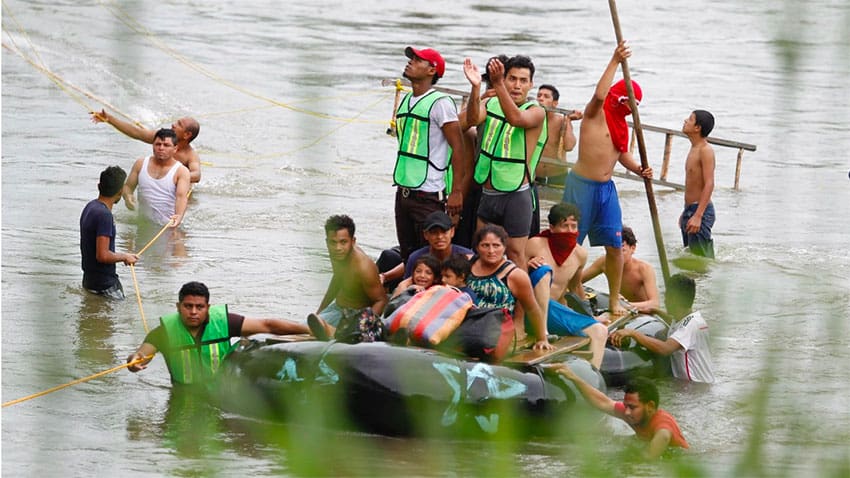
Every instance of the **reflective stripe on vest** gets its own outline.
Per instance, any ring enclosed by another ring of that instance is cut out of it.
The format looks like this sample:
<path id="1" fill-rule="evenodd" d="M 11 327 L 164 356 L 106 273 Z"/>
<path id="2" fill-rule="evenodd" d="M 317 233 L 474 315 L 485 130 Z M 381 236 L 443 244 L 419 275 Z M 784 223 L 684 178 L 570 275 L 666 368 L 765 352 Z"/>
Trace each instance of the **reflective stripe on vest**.
<path id="1" fill-rule="evenodd" d="M 168 336 L 169 349 L 163 352 L 173 382 L 184 384 L 203 383 L 209 380 L 218 370 L 226 356 L 234 349 L 230 342 L 226 304 L 209 307 L 209 318 L 200 341 L 196 341 L 183 323 L 178 313 L 171 314 L 161 317 L 160 321 Z"/>
<path id="2" fill-rule="evenodd" d="M 486 104 L 487 117 L 484 124 L 480 152 L 475 165 L 474 178 L 478 184 L 485 184 L 489 178 L 493 189 L 502 192 L 512 192 L 518 190 L 527 176 L 530 183 L 534 178 L 534 172 L 548 137 L 548 122 L 545 115 L 535 148 L 527 163 L 526 132 L 524 128 L 515 127 L 507 122 L 498 98 L 490 98 Z M 534 101 L 529 101 L 518 108 L 523 111 L 538 104 Z"/>
<path id="3" fill-rule="evenodd" d="M 413 93 L 408 93 L 400 103 L 396 115 L 397 136 L 399 143 L 397 159 L 393 175 L 394 184 L 402 187 L 415 188 L 421 186 L 426 180 L 429 166 L 439 171 L 448 170 L 448 162 L 446 168 L 439 168 L 429 159 L 430 147 L 429 135 L 430 125 L 430 112 L 434 104 L 440 99 L 449 96 L 436 90 L 432 90 L 417 101 L 411 110 L 410 102 Z M 451 148 L 449 148 L 449 159 L 451 155 Z"/>

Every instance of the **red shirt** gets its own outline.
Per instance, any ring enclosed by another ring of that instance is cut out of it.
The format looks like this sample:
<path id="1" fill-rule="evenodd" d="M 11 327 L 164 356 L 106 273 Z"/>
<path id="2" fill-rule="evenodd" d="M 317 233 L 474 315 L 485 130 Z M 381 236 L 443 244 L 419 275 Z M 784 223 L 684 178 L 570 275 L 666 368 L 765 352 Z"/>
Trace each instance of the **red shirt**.
<path id="1" fill-rule="evenodd" d="M 671 432 L 671 437 L 670 446 L 676 446 L 687 449 L 689 446 L 682 434 L 674 417 L 662 409 L 658 409 L 653 416 L 645 426 L 640 426 L 630 425 L 640 439 L 650 441 L 657 431 L 665 428 Z M 622 402 L 616 402 L 614 407 L 615 415 L 620 418 L 625 420 L 625 404 Z"/>

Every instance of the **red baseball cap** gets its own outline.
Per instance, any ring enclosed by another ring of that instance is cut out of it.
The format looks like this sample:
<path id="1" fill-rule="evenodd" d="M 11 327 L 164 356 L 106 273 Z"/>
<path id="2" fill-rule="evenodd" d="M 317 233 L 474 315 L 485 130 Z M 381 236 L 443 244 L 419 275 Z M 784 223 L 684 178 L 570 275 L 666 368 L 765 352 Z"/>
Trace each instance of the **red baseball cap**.
<path id="1" fill-rule="evenodd" d="M 418 50 L 409 46 L 405 50 L 405 55 L 411 59 L 415 56 L 421 59 L 428 61 L 431 65 L 435 67 L 438 77 L 442 77 L 445 71 L 445 62 L 440 53 L 432 49 L 426 49 Z"/>

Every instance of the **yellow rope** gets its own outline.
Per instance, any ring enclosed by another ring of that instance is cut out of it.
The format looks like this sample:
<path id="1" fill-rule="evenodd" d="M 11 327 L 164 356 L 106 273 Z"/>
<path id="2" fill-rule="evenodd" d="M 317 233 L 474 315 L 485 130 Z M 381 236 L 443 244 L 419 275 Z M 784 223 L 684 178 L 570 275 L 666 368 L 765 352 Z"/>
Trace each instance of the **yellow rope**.
<path id="1" fill-rule="evenodd" d="M 101 0 L 101 4 L 130 29 L 143 36 L 150 42 L 186 66 L 211 79 L 223 85 L 249 96 L 292 111 L 325 119 L 346 122 L 353 122 L 354 118 L 347 118 L 309 110 L 256 93 L 228 80 L 181 55 L 158 38 L 149 30 L 133 18 L 117 4 L 107 5 Z M 380 120 L 358 120 L 358 123 L 385 124 Z"/>
<path id="2" fill-rule="evenodd" d="M 144 328 L 146 333 L 149 331 L 141 299 L 139 283 L 136 276 L 134 264 L 130 264 L 130 268 L 134 284 L 135 292 Z M 168 229 L 171 224 L 169 223 L 164 226 L 136 255 L 139 257 Z M 194 189 L 194 185 L 187 193 L 187 199 L 190 197 Z"/>
<path id="3" fill-rule="evenodd" d="M 153 358 L 155 354 L 152 354 L 141 358 L 86 377 L 74 380 L 65 384 L 61 385 L 30 395 L 3 403 L 1 408 L 3 408 L 32 399 L 60 390 L 76 384 L 88 381 L 94 379 L 121 369 L 129 367 Z"/>

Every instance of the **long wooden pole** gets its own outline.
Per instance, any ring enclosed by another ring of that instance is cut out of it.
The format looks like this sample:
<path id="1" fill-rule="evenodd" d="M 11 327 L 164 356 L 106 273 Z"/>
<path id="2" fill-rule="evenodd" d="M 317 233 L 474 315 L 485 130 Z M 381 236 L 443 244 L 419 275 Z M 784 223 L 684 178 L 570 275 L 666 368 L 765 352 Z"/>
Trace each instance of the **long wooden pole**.
<path id="1" fill-rule="evenodd" d="M 643 178 L 654 231 L 664 282 L 666 287 L 669 281 L 670 273 L 663 241 L 651 179 Z M 636 135 L 642 168 L 649 167 L 641 122 L 632 84 L 627 60 L 623 58 L 621 65 L 631 107 L 634 128 Z M 617 9 L 615 0 L 609 0 L 609 6 L 617 42 L 619 45 L 623 40 Z"/>

